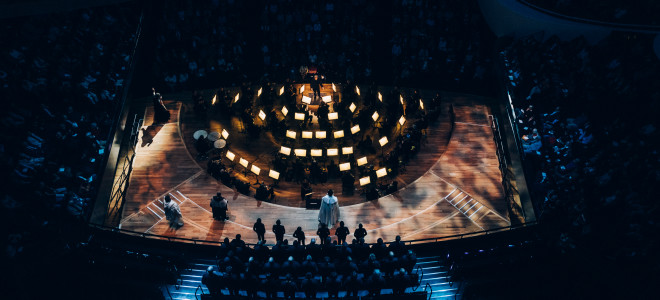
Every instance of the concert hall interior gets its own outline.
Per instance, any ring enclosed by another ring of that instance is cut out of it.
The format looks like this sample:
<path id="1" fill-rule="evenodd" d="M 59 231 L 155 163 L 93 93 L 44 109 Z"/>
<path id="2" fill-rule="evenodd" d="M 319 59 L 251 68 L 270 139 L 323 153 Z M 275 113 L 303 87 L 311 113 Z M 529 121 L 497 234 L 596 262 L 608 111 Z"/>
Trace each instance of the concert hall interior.
<path id="1" fill-rule="evenodd" d="M 0 151 L 3 234 L 3 294 L 12 299 L 68 298 L 75 299 L 531 299 L 651 298 L 655 293 L 653 283 L 660 275 L 658 252 L 657 184 L 660 180 L 657 119 L 660 108 L 660 23 L 660 7 L 655 1 L 443 0 L 88 0 L 9 0 L 0 2 L 0 95 L 2 99 Z"/>

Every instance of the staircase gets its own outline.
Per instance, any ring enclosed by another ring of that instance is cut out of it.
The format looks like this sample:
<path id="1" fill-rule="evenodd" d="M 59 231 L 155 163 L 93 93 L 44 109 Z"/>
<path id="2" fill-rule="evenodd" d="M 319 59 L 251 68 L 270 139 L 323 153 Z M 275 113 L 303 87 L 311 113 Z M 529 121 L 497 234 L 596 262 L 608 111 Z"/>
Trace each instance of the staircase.
<path id="1" fill-rule="evenodd" d="M 420 275 L 423 272 L 422 282 L 417 290 L 423 290 L 428 283 L 432 290 L 429 300 L 437 299 L 441 300 L 448 299 L 460 299 L 460 294 L 456 294 L 457 290 L 455 283 L 450 287 L 448 276 L 448 268 L 441 263 L 442 256 L 427 256 L 423 257 L 419 257 L 415 269 L 421 268 Z M 210 259 L 194 259 L 187 269 L 181 270 L 181 281 L 179 286 L 171 285 L 162 287 L 165 299 L 180 300 L 195 300 L 195 292 L 201 284 L 204 293 L 209 294 L 208 290 L 201 282 L 202 276 L 206 271 L 209 266 L 215 265 L 215 261 Z M 383 290 L 384 295 L 393 292 L 390 290 Z M 342 297 L 346 293 L 340 292 L 339 296 Z M 327 296 L 327 293 L 319 293 L 319 295 L 323 294 Z M 197 290 L 198 295 L 202 292 Z M 411 291 L 410 287 L 407 291 Z"/>
<path id="2" fill-rule="evenodd" d="M 429 292 L 430 296 L 429 300 L 438 299 L 444 300 L 445 299 L 460 299 L 460 294 L 457 294 L 457 283 L 453 283 L 450 287 L 448 275 L 448 268 L 441 263 L 443 257 L 439 256 L 427 256 L 423 257 L 418 257 L 417 264 L 414 266 L 416 271 L 418 267 L 421 268 L 420 275 L 423 271 L 423 277 L 419 289 L 424 289 L 428 283 L 432 290 L 432 293 Z"/>

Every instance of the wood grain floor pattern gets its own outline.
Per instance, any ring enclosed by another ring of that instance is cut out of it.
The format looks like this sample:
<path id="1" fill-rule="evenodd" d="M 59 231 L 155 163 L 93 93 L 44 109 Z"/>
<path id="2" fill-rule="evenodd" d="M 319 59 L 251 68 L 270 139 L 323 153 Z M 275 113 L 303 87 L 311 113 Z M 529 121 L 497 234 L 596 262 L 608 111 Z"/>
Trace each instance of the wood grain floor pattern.
<path id="1" fill-rule="evenodd" d="M 445 152 L 423 173 L 415 179 L 411 179 L 395 193 L 374 201 L 343 205 L 340 197 L 340 207 L 341 218 L 352 232 L 361 222 L 368 231 L 367 242 L 375 242 L 378 237 L 390 242 L 398 234 L 406 240 L 429 238 L 480 231 L 509 225 L 503 195 L 493 140 L 487 120 L 488 110 L 477 98 L 455 106 L 457 124 Z M 286 228 L 286 238 L 292 239 L 291 234 L 298 225 L 305 231 L 308 239 L 316 236 L 318 210 L 314 210 L 258 201 L 220 183 L 202 170 L 187 151 L 176 124 L 166 124 L 154 135 L 152 143 L 139 149 L 120 228 L 162 235 L 217 241 L 240 234 L 247 243 L 256 242 L 256 235 L 251 229 L 256 218 L 261 218 L 268 230 L 278 218 Z M 177 229 L 171 228 L 163 216 L 161 198 L 167 193 L 180 205 L 185 225 Z M 209 204 L 210 198 L 220 191 L 229 202 L 229 220 L 224 222 L 213 220 Z M 274 241 L 274 236 L 269 229 L 265 237 L 270 242 Z M 168 102 L 168 107 L 181 108 L 180 104 Z M 152 113 L 147 109 L 147 116 Z"/>

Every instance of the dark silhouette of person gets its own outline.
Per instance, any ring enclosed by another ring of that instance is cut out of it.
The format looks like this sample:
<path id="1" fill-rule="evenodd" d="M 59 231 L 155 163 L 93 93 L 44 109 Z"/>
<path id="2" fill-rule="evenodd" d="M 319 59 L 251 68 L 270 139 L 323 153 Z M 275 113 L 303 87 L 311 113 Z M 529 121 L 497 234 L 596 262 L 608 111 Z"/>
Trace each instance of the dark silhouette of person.
<path id="1" fill-rule="evenodd" d="M 306 241 L 305 233 L 302 230 L 299 226 L 293 234 L 293 237 L 296 238 L 299 243 L 304 246 Z"/>
<path id="2" fill-rule="evenodd" d="M 361 223 L 358 225 L 358 229 L 356 229 L 354 233 L 354 237 L 358 240 L 363 239 L 367 236 L 367 232 L 366 229 L 364 229 L 362 224 Z"/>
<path id="3" fill-rule="evenodd" d="M 265 236 L 264 238 L 265 232 L 265 226 L 262 222 L 260 218 L 259 217 L 255 223 L 254 223 L 253 227 L 253 231 L 254 231 L 257 233 L 258 241 L 262 241 L 265 240 Z"/>
<path id="4" fill-rule="evenodd" d="M 273 225 L 272 230 L 276 237 L 276 241 L 278 242 L 282 242 L 283 241 L 283 237 L 285 233 L 285 228 L 282 224 L 281 226 L 281 222 L 278 218 L 275 225 Z"/>
<path id="5" fill-rule="evenodd" d="M 344 222 L 342 221 L 340 221 L 340 225 L 339 226 L 335 231 L 335 235 L 337 236 L 339 245 L 346 244 L 346 238 L 349 233 L 350 235 L 350 232 L 348 228 L 344 226 Z"/>
<path id="6" fill-rule="evenodd" d="M 311 81 L 310 86 L 313 91 L 313 100 L 316 100 L 317 95 L 320 99 L 321 97 L 320 92 L 320 88 L 323 86 L 321 82 L 321 79 L 323 79 L 318 76 L 320 75 L 314 75 L 312 82 Z"/>
<path id="7" fill-rule="evenodd" d="M 330 234 L 330 232 L 325 223 L 320 223 L 317 231 L 317 235 L 318 235 L 321 241 L 321 245 L 325 245 Z"/>

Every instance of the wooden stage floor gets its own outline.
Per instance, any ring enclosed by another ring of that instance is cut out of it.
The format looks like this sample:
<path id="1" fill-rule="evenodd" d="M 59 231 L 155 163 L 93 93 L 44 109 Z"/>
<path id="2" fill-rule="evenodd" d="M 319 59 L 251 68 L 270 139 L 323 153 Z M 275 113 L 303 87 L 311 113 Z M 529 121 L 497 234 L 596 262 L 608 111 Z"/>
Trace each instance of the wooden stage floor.
<path id="1" fill-rule="evenodd" d="M 492 133 L 488 119 L 488 99 L 470 95 L 443 93 L 443 113 L 438 121 L 429 125 L 427 142 L 423 145 L 418 159 L 412 159 L 405 174 L 398 176 L 399 191 L 366 203 L 357 191 L 354 196 L 339 196 L 341 218 L 352 233 L 360 222 L 368 231 L 366 242 L 374 242 L 381 237 L 386 241 L 392 241 L 397 234 L 405 240 L 430 238 L 481 231 L 510 225 Z M 145 111 L 145 125 L 141 131 L 120 225 L 122 229 L 168 236 L 215 241 L 241 234 L 247 243 L 256 243 L 256 235 L 251 229 L 256 218 L 261 218 L 268 230 L 278 218 L 286 228 L 285 238 L 293 239 L 291 235 L 297 226 L 302 226 L 308 239 L 316 236 L 318 210 L 304 209 L 298 193 L 285 188 L 275 194 L 279 200 L 273 203 L 258 201 L 253 196 L 246 196 L 214 179 L 205 170 L 206 161 L 197 161 L 191 145 L 191 133 L 198 129 L 213 129 L 218 124 L 189 121 L 183 122 L 192 110 L 189 94 L 163 95 L 173 116 L 167 124 L 153 125 L 153 109 L 148 105 Z M 162 210 L 162 198 L 168 194 L 180 204 L 185 225 L 177 229 L 170 228 Z M 224 222 L 214 220 L 210 211 L 209 200 L 218 191 L 229 200 L 229 220 Z M 456 116 L 454 129 L 451 133 L 447 110 L 452 103 Z M 330 183 L 312 186 L 319 193 L 334 185 Z M 270 244 L 275 240 L 272 232 L 266 232 L 266 239 Z"/>

